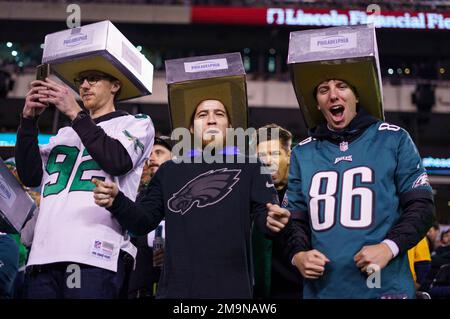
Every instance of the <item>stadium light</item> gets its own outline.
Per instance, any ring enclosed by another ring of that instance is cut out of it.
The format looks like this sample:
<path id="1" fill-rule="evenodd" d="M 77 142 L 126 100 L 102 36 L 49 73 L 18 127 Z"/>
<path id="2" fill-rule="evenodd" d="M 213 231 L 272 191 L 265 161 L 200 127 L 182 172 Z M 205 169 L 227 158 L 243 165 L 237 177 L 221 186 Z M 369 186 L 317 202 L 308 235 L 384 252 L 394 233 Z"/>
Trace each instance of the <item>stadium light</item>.
<path id="1" fill-rule="evenodd" d="M 244 56 L 243 60 L 245 71 L 248 71 L 246 72 L 250 71 L 251 67 L 251 61 L 249 57 L 248 56 Z"/>
<path id="2" fill-rule="evenodd" d="M 268 63 L 268 72 L 270 73 L 274 73 L 276 68 L 275 58 L 271 56 L 270 58 L 269 56 Z"/>

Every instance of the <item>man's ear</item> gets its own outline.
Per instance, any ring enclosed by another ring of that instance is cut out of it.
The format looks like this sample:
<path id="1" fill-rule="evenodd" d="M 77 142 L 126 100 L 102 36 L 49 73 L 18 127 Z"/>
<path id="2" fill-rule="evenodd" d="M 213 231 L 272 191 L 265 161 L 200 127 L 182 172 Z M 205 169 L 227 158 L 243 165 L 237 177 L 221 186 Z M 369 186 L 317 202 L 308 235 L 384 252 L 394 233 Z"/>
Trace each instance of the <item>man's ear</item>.
<path id="1" fill-rule="evenodd" d="M 194 129 L 192 123 L 189 129 L 190 133 L 193 134 L 194 134 Z"/>
<path id="2" fill-rule="evenodd" d="M 287 164 L 290 165 L 291 154 L 291 150 L 289 150 L 287 156 L 288 154 Z"/>
<path id="3" fill-rule="evenodd" d="M 112 93 L 116 93 L 120 90 L 121 86 L 121 85 L 120 81 L 115 81 L 111 83 L 113 84 L 112 85 L 111 89 Z"/>

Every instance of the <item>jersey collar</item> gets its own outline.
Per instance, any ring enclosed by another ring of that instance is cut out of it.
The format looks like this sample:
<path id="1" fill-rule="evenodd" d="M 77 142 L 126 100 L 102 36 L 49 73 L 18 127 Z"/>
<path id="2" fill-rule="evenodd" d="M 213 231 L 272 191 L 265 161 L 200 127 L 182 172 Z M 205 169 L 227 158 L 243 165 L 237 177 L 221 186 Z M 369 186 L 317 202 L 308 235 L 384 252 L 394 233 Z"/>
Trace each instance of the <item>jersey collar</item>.
<path id="1" fill-rule="evenodd" d="M 116 110 L 116 111 L 103 115 L 97 118 L 93 119 L 93 121 L 97 124 L 101 122 L 110 120 L 114 118 L 124 116 L 129 115 L 129 113 L 123 110 Z"/>

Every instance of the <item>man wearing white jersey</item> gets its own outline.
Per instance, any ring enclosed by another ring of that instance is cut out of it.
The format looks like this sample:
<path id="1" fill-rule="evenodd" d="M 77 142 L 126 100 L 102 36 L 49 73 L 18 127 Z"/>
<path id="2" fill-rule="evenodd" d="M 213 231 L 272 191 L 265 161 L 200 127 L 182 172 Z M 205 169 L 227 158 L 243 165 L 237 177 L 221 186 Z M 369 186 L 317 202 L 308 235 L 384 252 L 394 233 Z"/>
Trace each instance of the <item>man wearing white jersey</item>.
<path id="1" fill-rule="evenodd" d="M 27 297 L 32 298 L 118 298 L 126 295 L 126 281 L 136 250 L 125 231 L 108 211 L 95 205 L 92 194 L 94 187 L 90 179 L 95 178 L 116 183 L 126 195 L 135 199 L 143 166 L 153 144 L 154 128 L 150 117 L 141 114 L 133 116 L 123 111 L 115 111 L 114 102 L 121 91 L 121 82 L 106 72 L 98 70 L 85 70 L 73 81 L 77 85 L 83 103 L 89 114 L 81 108 L 68 88 L 48 78 L 43 81 L 33 81 L 31 90 L 27 94 L 20 125 L 17 135 L 16 156 L 18 175 L 26 186 L 42 186 L 40 213 L 36 225 L 33 243 L 27 267 Z M 71 120 L 71 126 L 60 129 L 47 145 L 38 146 L 37 136 L 38 132 L 37 119 L 49 104 L 54 104 L 58 110 Z"/>

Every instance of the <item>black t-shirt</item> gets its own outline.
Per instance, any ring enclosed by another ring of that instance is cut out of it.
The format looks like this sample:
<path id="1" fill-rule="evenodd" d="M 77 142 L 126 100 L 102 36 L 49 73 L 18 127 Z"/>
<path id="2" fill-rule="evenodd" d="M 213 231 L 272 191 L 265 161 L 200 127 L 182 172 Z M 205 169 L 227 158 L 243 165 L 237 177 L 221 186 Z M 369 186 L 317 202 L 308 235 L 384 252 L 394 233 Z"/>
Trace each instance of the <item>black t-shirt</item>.
<path id="1" fill-rule="evenodd" d="M 143 235 L 156 228 L 160 221 L 165 217 L 165 259 L 158 290 L 158 298 L 251 298 L 253 274 L 251 264 L 250 231 L 253 220 L 259 229 L 268 235 L 273 235 L 266 227 L 267 210 L 265 205 L 269 202 L 278 203 L 277 195 L 269 174 L 261 174 L 261 166 L 259 162 L 249 164 L 249 158 L 238 155 L 223 158 L 224 163 L 183 163 L 177 164 L 173 161 L 168 161 L 161 166 L 146 189 L 146 193 L 139 203 L 135 204 L 120 192 L 110 210 L 122 226 L 136 235 Z"/>

